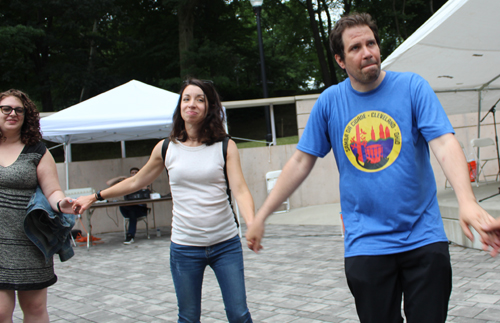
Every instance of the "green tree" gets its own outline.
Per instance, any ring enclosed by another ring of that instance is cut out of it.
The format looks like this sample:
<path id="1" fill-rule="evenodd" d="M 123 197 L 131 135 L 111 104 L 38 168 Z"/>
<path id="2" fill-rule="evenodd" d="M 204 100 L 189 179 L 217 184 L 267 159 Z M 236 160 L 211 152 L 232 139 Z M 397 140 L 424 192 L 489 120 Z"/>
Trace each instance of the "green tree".
<path id="1" fill-rule="evenodd" d="M 178 36 L 170 30 L 177 30 L 177 20 L 172 8 L 152 0 L 137 1 L 133 0 L 29 0 L 23 1 L 8 0 L 0 2 L 0 38 L 4 47 L 9 49 L 0 58 L 0 66 L 3 72 L 0 81 L 0 87 L 5 88 L 16 87 L 24 90 L 41 103 L 38 107 L 45 111 L 56 111 L 103 92 L 133 79 L 137 79 L 155 85 L 167 74 L 178 74 L 178 51 L 173 48 L 172 44 L 177 44 Z"/>
<path id="2" fill-rule="evenodd" d="M 262 91 L 256 22 L 249 0 L 1 0 L 0 5 L 0 40 L 2 44 L 0 88 L 22 88 L 47 111 L 60 110 L 134 79 L 174 91 L 178 90 L 181 82 L 187 75 L 213 80 L 225 100 L 262 98 Z M 446 0 L 264 0 L 261 19 L 269 96 L 294 95 L 319 91 L 346 76 L 336 65 L 329 47 L 328 34 L 342 10 L 370 12 L 378 21 L 382 43 L 382 56 L 386 57 L 440 7 Z"/>
<path id="3" fill-rule="evenodd" d="M 81 78 L 87 66 L 83 57 L 87 57 L 89 48 L 86 37 L 88 33 L 86 27 L 91 32 L 94 13 L 107 4 L 109 0 L 88 0 L 83 2 L 72 0 L 59 1 L 55 0 L 34 0 L 26 1 L 6 0 L 1 2 L 0 9 L 0 15 L 2 19 L 0 26 L 0 36 L 12 51 L 18 54 L 17 58 L 10 56 L 3 56 L 0 62 L 3 71 L 8 70 L 8 75 L 2 77 L 1 83 L 2 87 L 16 87 L 24 89 L 36 99 L 40 101 L 44 111 L 53 111 L 56 106 L 75 94 L 74 84 Z M 17 32 L 11 33 L 13 27 Z"/>
<path id="4" fill-rule="evenodd" d="M 381 49 L 382 59 L 387 57 L 405 40 L 410 36 L 444 4 L 448 0 L 344 0 L 345 13 L 353 11 L 370 13 L 377 22 L 381 39 Z"/>
<path id="5" fill-rule="evenodd" d="M 280 1 L 265 1 L 262 14 L 264 53 L 268 70 L 267 76 L 269 84 L 270 93 L 275 96 L 288 95 L 294 95 L 307 92 L 316 87 L 316 80 L 321 73 L 321 69 L 315 52 L 313 33 L 310 27 L 310 23 L 304 3 L 298 0 Z M 256 54 L 257 48 L 253 47 Z"/>
<path id="6" fill-rule="evenodd" d="M 306 0 L 307 10 L 309 15 L 314 41 L 314 46 L 315 46 L 322 75 L 323 81 L 326 87 L 333 85 L 333 81 L 327 63 L 327 59 L 325 55 L 325 50 L 323 44 L 323 37 L 319 30 L 323 30 L 322 25 L 318 26 L 318 22 L 316 19 L 316 11 L 313 7 L 313 0 Z M 321 10 L 320 13 L 319 17 L 321 17 Z"/>

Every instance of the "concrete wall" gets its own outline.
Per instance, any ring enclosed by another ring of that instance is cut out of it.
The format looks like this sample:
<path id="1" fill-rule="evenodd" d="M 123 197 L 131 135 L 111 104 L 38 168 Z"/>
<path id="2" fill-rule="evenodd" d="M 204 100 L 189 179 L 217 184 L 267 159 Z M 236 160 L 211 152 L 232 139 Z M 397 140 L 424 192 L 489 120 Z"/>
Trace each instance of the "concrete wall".
<path id="1" fill-rule="evenodd" d="M 285 145 L 281 146 L 240 149 L 240 154 L 243 173 L 254 199 L 257 208 L 262 204 L 267 196 L 265 177 L 266 172 L 281 169 L 294 152 L 296 145 Z M 338 183 L 338 174 L 332 152 L 327 157 L 319 160 L 308 178 L 290 198 L 291 209 L 314 205 L 335 203 L 339 202 Z M 76 188 L 91 187 L 97 190 L 107 188 L 106 181 L 111 178 L 129 173 L 129 169 L 134 166 L 141 167 L 147 162 L 148 157 L 131 158 L 78 162 L 69 163 L 69 189 Z M 123 219 L 117 207 L 95 210 L 92 219 L 92 227 L 93 233 L 123 231 Z M 172 213 L 172 202 L 161 202 L 154 204 L 156 226 L 160 226 L 164 230 L 168 230 L 171 223 Z M 166 172 L 162 172 L 161 176 L 153 183 L 153 190 L 163 195 L 170 192 Z M 62 162 L 57 165 L 61 187 L 65 188 L 65 166 Z M 83 225 L 87 228 L 87 213 L 82 217 Z M 144 223 L 138 222 L 138 229 L 144 229 Z M 83 230 L 81 224 L 77 223 L 76 229 Z M 154 227 L 154 220 L 150 218 L 150 227 Z"/>
<path id="2" fill-rule="evenodd" d="M 267 195 L 265 180 L 265 172 L 282 169 L 285 164 L 295 151 L 296 145 L 278 146 L 239 149 L 243 173 L 254 199 L 257 210 L 261 206 Z M 340 202 L 339 185 L 339 178 L 335 161 L 331 151 L 325 158 L 319 159 L 311 173 L 305 181 L 290 198 L 291 209 L 315 205 L 336 203 Z M 106 181 L 113 177 L 128 174 L 130 168 L 134 166 L 141 167 L 147 162 L 148 157 L 132 158 L 69 163 L 69 177 L 70 188 L 92 187 L 97 190 L 106 188 Z M 457 139 L 463 143 L 468 154 L 473 153 L 469 141 L 477 136 L 477 114 L 450 116 L 450 120 L 455 129 Z M 117 208 L 109 208 L 104 210 L 96 210 L 92 219 L 93 233 L 123 231 L 123 222 L 121 214 Z M 163 230 L 170 228 L 172 202 L 163 202 L 154 204 L 155 217 L 150 219 L 150 226 L 160 226 Z M 301 135 L 306 124 L 310 111 L 316 100 L 316 95 L 309 98 L 296 101 L 299 137 Z M 438 189 L 444 189 L 446 178 L 433 154 L 431 154 L 431 162 L 435 172 L 435 178 Z M 164 171 L 159 178 L 153 183 L 153 190 L 162 194 L 166 194 L 170 191 L 166 174 Z M 494 130 L 490 116 L 481 124 L 481 137 L 494 137 Z M 57 164 L 61 187 L 65 187 L 65 173 L 64 164 Z M 493 161 L 485 169 L 487 174 L 495 173 L 499 166 Z M 483 157 L 496 157 L 496 151 L 494 147 L 488 152 L 484 152 Z M 138 229 L 144 228 L 144 224 L 138 223 Z M 86 221 L 84 217 L 84 222 L 86 227 Z"/>

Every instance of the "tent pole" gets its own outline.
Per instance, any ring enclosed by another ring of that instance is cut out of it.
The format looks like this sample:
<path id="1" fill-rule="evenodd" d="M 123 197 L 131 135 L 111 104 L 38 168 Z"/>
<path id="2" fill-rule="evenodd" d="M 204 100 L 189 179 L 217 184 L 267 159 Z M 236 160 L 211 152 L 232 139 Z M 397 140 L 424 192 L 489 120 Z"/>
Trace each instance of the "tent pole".
<path id="1" fill-rule="evenodd" d="M 65 136 L 65 141 L 63 145 L 64 149 L 65 164 L 66 190 L 69 190 L 69 163 L 72 162 L 71 151 L 71 144 L 70 142 L 71 138 L 70 134 Z"/>
<path id="2" fill-rule="evenodd" d="M 73 144 L 69 143 L 67 145 L 68 156 L 67 157 L 69 163 L 72 162 L 72 145 Z"/>
<path id="3" fill-rule="evenodd" d="M 227 112 L 225 106 L 221 107 L 223 108 L 224 120 L 224 127 L 227 134 L 229 134 L 227 122 Z"/>
<path id="4" fill-rule="evenodd" d="M 68 169 L 67 154 L 67 150 L 66 143 L 63 144 L 64 151 L 64 155 L 65 173 L 65 185 L 67 191 L 69 189 L 68 176 Z"/>
<path id="5" fill-rule="evenodd" d="M 270 104 L 270 109 L 271 127 L 272 139 L 272 143 L 275 147 L 277 145 L 276 132 L 275 122 L 274 113 L 274 109 L 273 104 Z"/>
<path id="6" fill-rule="evenodd" d="M 120 144 L 121 142 L 121 158 L 126 158 L 126 152 L 125 141 L 121 141 Z"/>
<path id="7" fill-rule="evenodd" d="M 64 156 L 65 172 L 65 176 L 66 190 L 69 190 L 69 182 L 68 175 L 69 171 L 68 166 L 68 147 L 66 143 L 66 141 L 63 145 L 64 149 Z"/>
<path id="8" fill-rule="evenodd" d="M 481 119 L 482 99 L 482 90 L 481 90 L 479 91 L 478 92 L 478 119 L 477 134 L 477 138 L 480 138 L 481 128 L 480 130 Z M 479 172 L 479 168 L 480 150 L 478 146 L 476 149 L 476 155 L 478 159 L 476 162 L 476 174 L 480 173 Z"/>
<path id="9" fill-rule="evenodd" d="M 478 125 L 477 134 L 477 138 L 480 138 L 480 122 L 481 118 L 482 102 L 482 91 L 478 91 Z"/>

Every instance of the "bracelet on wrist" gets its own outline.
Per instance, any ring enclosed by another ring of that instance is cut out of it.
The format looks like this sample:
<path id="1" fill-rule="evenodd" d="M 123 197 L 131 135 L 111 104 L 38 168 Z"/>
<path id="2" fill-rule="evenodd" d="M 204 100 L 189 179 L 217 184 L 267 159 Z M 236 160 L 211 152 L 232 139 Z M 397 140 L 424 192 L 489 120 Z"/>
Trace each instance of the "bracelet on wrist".
<path id="1" fill-rule="evenodd" d="M 61 213 L 63 213 L 61 210 L 60 206 L 60 202 L 63 200 L 59 200 L 56 205 L 57 206 L 57 210 Z"/>
<path id="2" fill-rule="evenodd" d="M 104 199 L 101 195 L 101 191 L 103 190 L 99 190 L 99 191 L 95 193 L 95 196 L 96 200 L 101 201 L 105 200 Z"/>

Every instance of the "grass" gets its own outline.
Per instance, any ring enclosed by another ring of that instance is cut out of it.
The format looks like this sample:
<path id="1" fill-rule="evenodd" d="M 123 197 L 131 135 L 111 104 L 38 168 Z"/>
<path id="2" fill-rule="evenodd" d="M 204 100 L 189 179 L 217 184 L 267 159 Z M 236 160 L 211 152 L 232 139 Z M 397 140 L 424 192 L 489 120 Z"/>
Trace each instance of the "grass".
<path id="1" fill-rule="evenodd" d="M 281 145 L 296 144 L 298 143 L 298 136 L 288 136 L 290 137 L 277 138 L 277 145 Z M 246 148 L 261 147 L 266 147 L 265 143 L 259 142 L 238 142 L 237 145 L 238 149 Z"/>

